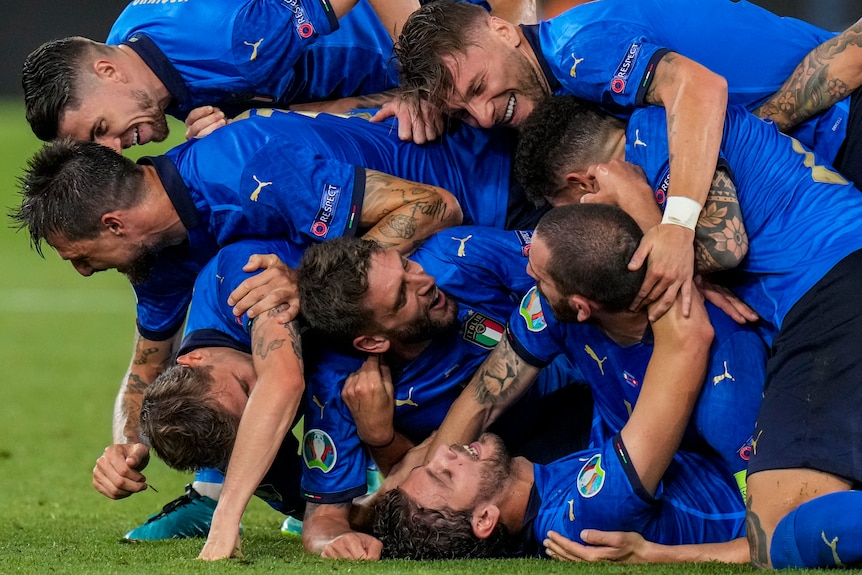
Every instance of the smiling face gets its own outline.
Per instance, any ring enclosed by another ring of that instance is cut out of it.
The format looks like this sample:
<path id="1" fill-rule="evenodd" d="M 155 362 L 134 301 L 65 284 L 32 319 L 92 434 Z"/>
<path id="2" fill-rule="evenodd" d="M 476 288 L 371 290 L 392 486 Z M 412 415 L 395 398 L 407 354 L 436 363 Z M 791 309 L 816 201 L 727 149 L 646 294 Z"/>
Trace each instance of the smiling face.
<path id="1" fill-rule="evenodd" d="M 512 460 L 498 436 L 486 433 L 478 441 L 466 446 L 441 446 L 427 464 L 414 468 L 399 487 L 422 509 L 449 509 L 455 511 L 469 510 L 481 503 L 494 502 L 499 494 L 505 494 L 505 486 L 511 475 Z"/>
<path id="2" fill-rule="evenodd" d="M 450 332 L 457 324 L 457 303 L 437 287 L 435 280 L 419 264 L 404 257 L 394 250 L 372 254 L 368 274 L 368 291 L 363 303 L 371 312 L 378 327 L 383 330 L 389 339 L 405 344 L 422 342 Z"/>
<path id="3" fill-rule="evenodd" d="M 78 140 L 95 142 L 109 147 L 118 152 L 137 144 L 144 144 L 151 141 L 160 142 L 167 137 L 169 131 L 164 111 L 160 108 L 154 99 L 142 91 L 129 89 L 125 85 L 99 79 L 95 84 L 82 89 L 87 92 L 82 98 L 82 105 L 77 109 L 64 111 L 59 126 L 59 135 L 72 137 Z"/>
<path id="4" fill-rule="evenodd" d="M 500 29 L 489 28 L 478 31 L 475 43 L 462 54 L 456 54 L 446 60 L 448 69 L 452 75 L 455 91 L 448 103 L 448 112 L 472 125 L 487 128 L 497 125 L 518 126 L 533 110 L 537 104 L 546 94 L 540 71 L 536 69 L 524 53 L 517 46 L 517 38 L 512 38 L 513 31 L 506 28 Z"/>

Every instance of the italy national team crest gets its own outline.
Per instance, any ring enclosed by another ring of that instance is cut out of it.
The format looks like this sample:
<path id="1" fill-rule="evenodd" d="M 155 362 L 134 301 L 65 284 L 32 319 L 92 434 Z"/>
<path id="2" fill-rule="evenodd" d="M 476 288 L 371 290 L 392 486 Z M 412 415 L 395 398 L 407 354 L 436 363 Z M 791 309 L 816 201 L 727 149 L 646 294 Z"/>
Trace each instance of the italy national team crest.
<path id="1" fill-rule="evenodd" d="M 501 341 L 504 331 L 504 326 L 490 318 L 478 312 L 472 312 L 464 325 L 463 339 L 485 348 L 490 349 L 497 345 Z"/>
<path id="2" fill-rule="evenodd" d="M 603 486 L 605 478 L 605 472 L 601 466 L 601 454 L 596 454 L 587 461 L 578 473 L 577 482 L 578 491 L 582 497 L 587 498 L 593 497 L 599 493 Z"/>
<path id="3" fill-rule="evenodd" d="M 528 329 L 533 332 L 538 332 L 543 330 L 547 325 L 539 297 L 537 288 L 533 287 L 523 298 L 520 305 L 519 312 L 525 322 Z"/>
<path id="4" fill-rule="evenodd" d="M 319 429 L 311 429 L 304 435 L 302 449 L 303 458 L 306 465 L 309 469 L 319 469 L 324 473 L 328 473 L 332 469 L 336 462 L 337 458 L 337 452 L 333 441 L 327 433 Z"/>

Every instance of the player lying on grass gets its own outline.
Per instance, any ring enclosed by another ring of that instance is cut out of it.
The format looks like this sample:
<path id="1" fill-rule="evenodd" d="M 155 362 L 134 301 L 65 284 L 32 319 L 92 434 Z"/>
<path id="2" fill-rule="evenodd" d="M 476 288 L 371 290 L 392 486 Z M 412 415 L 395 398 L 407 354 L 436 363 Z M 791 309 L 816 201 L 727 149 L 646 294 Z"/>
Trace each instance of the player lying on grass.
<path id="1" fill-rule="evenodd" d="M 862 494 L 852 489 L 862 476 L 853 453 L 862 450 L 862 433 L 856 424 L 856 406 L 862 404 L 862 387 L 857 382 L 859 358 L 852 343 L 862 325 L 862 304 L 852 295 L 862 279 L 862 194 L 798 142 L 737 107 L 727 109 L 720 164 L 711 193 L 730 207 L 738 202 L 748 240 L 748 253 L 728 279 L 735 292 L 763 318 L 757 328 L 771 348 L 762 403 L 757 419 L 748 470 L 748 534 L 753 564 L 760 566 L 825 566 L 858 562 L 860 550 L 846 542 L 858 541 L 858 526 L 842 523 L 849 510 L 862 503 Z M 637 219 L 663 205 L 669 172 L 664 109 L 647 107 L 634 113 L 627 124 L 569 97 L 554 97 L 537 110 L 522 133 L 518 164 L 529 194 L 555 203 L 616 202 Z M 730 248 L 741 240 L 741 222 L 729 208 L 694 214 L 688 223 Z M 627 161 L 644 169 L 638 180 L 628 179 L 625 187 L 614 186 L 608 175 Z M 834 537 L 846 543 L 836 549 L 832 544 Z M 543 155 L 553 149 L 553 159 Z"/>

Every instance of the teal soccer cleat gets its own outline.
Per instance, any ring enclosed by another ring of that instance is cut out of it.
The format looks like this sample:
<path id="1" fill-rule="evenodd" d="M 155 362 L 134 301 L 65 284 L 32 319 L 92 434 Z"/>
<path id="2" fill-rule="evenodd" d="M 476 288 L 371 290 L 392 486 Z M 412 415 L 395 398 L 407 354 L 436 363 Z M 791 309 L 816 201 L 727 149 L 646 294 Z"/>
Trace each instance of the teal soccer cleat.
<path id="1" fill-rule="evenodd" d="M 144 524 L 130 531 L 123 536 L 125 540 L 156 540 L 207 537 L 217 501 L 202 495 L 193 489 L 191 485 L 187 485 L 185 494 L 165 505 L 160 512 L 148 518 Z"/>

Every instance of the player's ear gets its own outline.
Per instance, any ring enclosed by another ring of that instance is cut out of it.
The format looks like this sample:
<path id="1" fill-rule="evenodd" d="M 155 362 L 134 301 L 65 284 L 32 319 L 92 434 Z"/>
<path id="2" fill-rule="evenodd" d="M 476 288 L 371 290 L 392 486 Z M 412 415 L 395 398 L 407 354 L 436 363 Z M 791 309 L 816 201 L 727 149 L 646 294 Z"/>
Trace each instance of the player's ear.
<path id="1" fill-rule="evenodd" d="M 183 355 L 177 357 L 176 362 L 177 364 L 189 367 L 193 367 L 200 364 L 205 356 L 201 350 L 202 349 L 195 349 Z"/>
<path id="2" fill-rule="evenodd" d="M 571 309 L 577 313 L 577 322 L 586 322 L 592 316 L 592 308 L 590 300 L 582 296 L 575 294 L 569 296 L 566 300 Z"/>
<path id="3" fill-rule="evenodd" d="M 93 71 L 100 80 L 121 81 L 125 81 L 125 75 L 112 59 L 104 58 L 100 58 L 93 62 Z"/>
<path id="4" fill-rule="evenodd" d="M 383 336 L 375 335 L 371 336 L 367 335 L 363 335 L 355 338 L 353 344 L 356 349 L 363 352 L 379 354 L 384 353 L 390 348 L 390 340 Z"/>
<path id="5" fill-rule="evenodd" d="M 516 47 L 521 44 L 521 39 L 514 25 L 506 20 L 495 16 L 491 16 L 488 21 L 488 25 L 491 31 L 510 45 Z"/>
<path id="6" fill-rule="evenodd" d="M 494 531 L 500 517 L 500 509 L 495 505 L 488 503 L 479 506 L 474 510 L 471 522 L 474 534 L 481 539 L 487 539 Z"/>
<path id="7" fill-rule="evenodd" d="M 115 235 L 122 235 L 125 227 L 123 219 L 119 212 L 114 211 L 101 215 L 100 221 L 103 227 L 111 233 Z"/>

